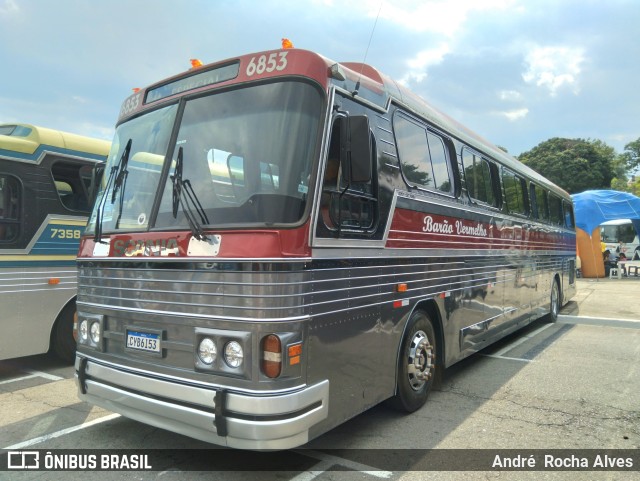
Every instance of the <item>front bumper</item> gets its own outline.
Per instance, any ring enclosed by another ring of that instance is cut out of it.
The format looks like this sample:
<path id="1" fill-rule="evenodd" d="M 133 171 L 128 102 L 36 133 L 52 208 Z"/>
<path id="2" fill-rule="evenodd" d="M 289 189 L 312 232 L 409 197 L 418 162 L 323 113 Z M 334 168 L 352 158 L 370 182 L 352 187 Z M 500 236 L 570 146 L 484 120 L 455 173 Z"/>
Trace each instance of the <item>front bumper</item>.
<path id="1" fill-rule="evenodd" d="M 326 418 L 328 413 L 329 380 L 307 387 L 275 393 L 243 393 L 222 389 L 197 385 L 188 381 L 157 377 L 145 372 L 134 372 L 113 364 L 100 362 L 78 354 L 75 366 L 80 399 L 138 421 L 175 432 L 207 442 L 241 449 L 264 450 L 278 450 L 296 447 L 308 442 L 310 428 Z"/>

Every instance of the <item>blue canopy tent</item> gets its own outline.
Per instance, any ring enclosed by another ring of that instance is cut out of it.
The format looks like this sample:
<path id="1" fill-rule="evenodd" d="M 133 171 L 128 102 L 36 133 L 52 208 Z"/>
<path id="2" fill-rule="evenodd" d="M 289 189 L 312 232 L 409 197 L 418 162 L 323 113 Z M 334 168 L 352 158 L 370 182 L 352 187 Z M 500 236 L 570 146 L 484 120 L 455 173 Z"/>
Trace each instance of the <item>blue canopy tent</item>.
<path id="1" fill-rule="evenodd" d="M 591 237 L 593 230 L 605 222 L 610 220 L 625 219 L 631 219 L 635 229 L 640 234 L 640 198 L 634 195 L 629 193 L 610 190 L 591 190 L 572 195 L 576 226 L 587 232 Z"/>
<path id="2" fill-rule="evenodd" d="M 636 231 L 640 235 L 640 198 L 632 194 L 628 193 L 610 190 L 592 190 L 572 195 L 574 206 L 575 223 L 577 227 L 587 233 L 592 240 L 593 231 L 606 221 L 621 219 L 631 219 Z M 595 250 L 590 242 L 590 248 L 593 258 L 593 267 L 597 264 Z M 582 255 L 586 253 L 581 250 Z"/>

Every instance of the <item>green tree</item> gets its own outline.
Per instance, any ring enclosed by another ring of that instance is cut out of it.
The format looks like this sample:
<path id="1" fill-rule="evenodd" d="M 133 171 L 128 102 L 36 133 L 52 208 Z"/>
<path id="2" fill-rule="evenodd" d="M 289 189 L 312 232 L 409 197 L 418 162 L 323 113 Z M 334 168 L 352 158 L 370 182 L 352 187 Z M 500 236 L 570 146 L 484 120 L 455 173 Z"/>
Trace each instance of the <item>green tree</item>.
<path id="1" fill-rule="evenodd" d="M 616 176 L 619 159 L 613 148 L 598 140 L 553 138 L 539 144 L 531 150 L 520 155 L 519 160 L 550 180 L 570 193 L 576 193 L 591 189 L 605 189 L 610 188 L 612 179 Z"/>
<path id="2" fill-rule="evenodd" d="M 640 137 L 638 139 L 625 145 L 625 152 L 622 154 L 625 160 L 626 166 L 629 171 L 632 171 L 640 167 Z"/>

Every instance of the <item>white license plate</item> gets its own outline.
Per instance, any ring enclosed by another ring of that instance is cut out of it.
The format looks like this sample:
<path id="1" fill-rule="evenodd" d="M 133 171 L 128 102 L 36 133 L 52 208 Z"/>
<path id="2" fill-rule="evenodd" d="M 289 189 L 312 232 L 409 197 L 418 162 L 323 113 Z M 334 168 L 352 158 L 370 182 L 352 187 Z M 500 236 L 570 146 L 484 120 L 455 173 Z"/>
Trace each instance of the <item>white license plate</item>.
<path id="1" fill-rule="evenodd" d="M 132 330 L 127 330 L 127 348 L 150 352 L 160 352 L 160 343 L 159 334 L 145 332 Z"/>

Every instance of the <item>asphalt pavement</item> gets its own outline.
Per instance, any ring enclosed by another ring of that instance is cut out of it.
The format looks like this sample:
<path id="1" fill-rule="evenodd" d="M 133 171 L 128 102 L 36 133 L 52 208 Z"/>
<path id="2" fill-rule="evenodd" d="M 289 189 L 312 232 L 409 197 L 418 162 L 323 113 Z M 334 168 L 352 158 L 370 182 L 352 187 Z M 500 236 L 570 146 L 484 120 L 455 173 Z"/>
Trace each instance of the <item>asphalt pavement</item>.
<path id="1" fill-rule="evenodd" d="M 609 321 L 613 324 L 622 324 L 631 321 L 640 321 L 640 277 L 606 278 L 595 279 L 581 278 L 577 279 L 577 293 L 563 308 L 560 313 L 560 321 L 570 321 L 579 316 L 581 324 L 589 323 L 590 319 L 594 322 Z"/>

